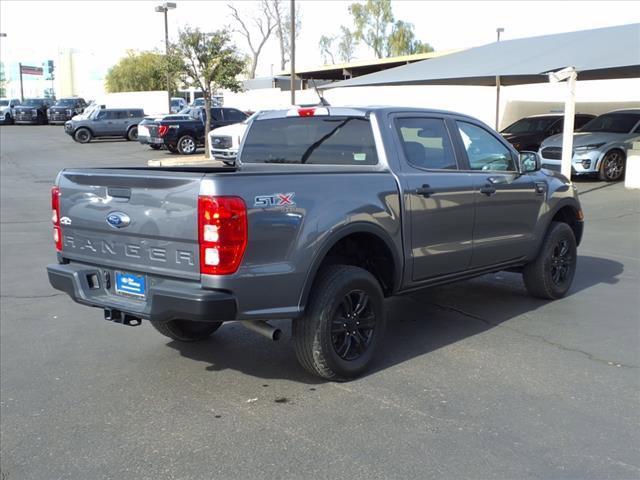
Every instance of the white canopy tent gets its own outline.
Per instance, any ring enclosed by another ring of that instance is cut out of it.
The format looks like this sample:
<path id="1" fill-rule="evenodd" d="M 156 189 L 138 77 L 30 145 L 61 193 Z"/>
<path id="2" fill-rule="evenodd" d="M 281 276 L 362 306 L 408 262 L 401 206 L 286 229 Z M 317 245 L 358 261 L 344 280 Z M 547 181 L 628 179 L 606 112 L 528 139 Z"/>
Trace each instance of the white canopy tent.
<path id="1" fill-rule="evenodd" d="M 503 86 L 548 82 L 567 82 L 567 92 L 565 101 L 562 161 L 562 173 L 569 178 L 571 172 L 576 80 L 596 80 L 640 77 L 640 23 L 619 26 L 497 42 L 444 56 L 430 59 L 326 85 L 322 89 L 365 86 L 414 85 L 461 85 L 496 86 L 498 81 Z"/>

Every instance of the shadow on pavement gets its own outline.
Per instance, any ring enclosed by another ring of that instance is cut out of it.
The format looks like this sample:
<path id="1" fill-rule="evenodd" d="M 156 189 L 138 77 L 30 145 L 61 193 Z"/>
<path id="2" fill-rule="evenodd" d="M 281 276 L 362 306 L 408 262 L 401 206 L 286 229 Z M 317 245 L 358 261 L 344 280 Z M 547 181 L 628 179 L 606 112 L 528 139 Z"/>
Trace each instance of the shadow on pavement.
<path id="1" fill-rule="evenodd" d="M 533 312 L 549 302 L 528 296 L 519 273 L 499 272 L 463 282 L 424 290 L 386 300 L 387 326 L 385 341 L 369 374 L 385 369 L 488 330 L 520 315 Z M 237 323 L 231 323 L 224 326 L 208 341 L 197 343 L 169 342 L 169 346 L 179 351 L 181 355 L 207 364 L 206 369 L 213 372 L 229 369 L 237 370 L 247 375 L 265 379 L 286 379 L 302 383 L 315 384 L 324 382 L 308 374 L 298 365 L 290 338 L 290 321 L 275 322 L 285 334 L 280 342 L 273 343 L 245 329 Z M 623 264 L 609 259 L 586 256 L 579 256 L 577 271 L 573 286 L 565 302 L 578 292 L 602 284 L 615 284 L 624 269 Z"/>

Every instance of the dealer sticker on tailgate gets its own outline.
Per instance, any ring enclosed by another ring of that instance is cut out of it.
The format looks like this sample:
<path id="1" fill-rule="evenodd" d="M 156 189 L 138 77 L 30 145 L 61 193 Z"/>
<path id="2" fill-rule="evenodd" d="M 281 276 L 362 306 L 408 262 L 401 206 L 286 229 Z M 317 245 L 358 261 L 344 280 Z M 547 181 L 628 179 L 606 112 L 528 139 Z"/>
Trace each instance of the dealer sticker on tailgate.
<path id="1" fill-rule="evenodd" d="M 138 275 L 130 273 L 115 271 L 115 291 L 119 294 L 130 295 L 141 298 L 145 298 L 146 288 L 146 280 L 144 275 Z"/>

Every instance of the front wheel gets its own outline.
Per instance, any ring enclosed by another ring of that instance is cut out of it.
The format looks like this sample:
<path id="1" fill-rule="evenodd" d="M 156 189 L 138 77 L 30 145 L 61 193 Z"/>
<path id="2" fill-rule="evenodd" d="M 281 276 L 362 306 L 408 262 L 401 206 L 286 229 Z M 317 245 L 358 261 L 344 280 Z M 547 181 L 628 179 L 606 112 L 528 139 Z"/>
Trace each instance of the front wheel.
<path id="1" fill-rule="evenodd" d="M 10 114 L 11 113 L 6 113 L 4 117 L 4 123 L 8 124 L 13 123 L 12 118 Z"/>
<path id="2" fill-rule="evenodd" d="M 312 374 L 334 381 L 344 381 L 361 375 L 369 366 L 384 334 L 385 322 L 382 290 L 376 278 L 369 272 L 361 268 L 348 265 L 332 265 L 322 270 L 314 286 L 304 315 L 293 322 L 293 338 L 296 355 L 301 365 Z"/>
<path id="3" fill-rule="evenodd" d="M 612 150 L 605 155 L 602 161 L 599 173 L 600 180 L 610 182 L 619 180 L 623 177 L 625 168 L 625 157 L 623 152 L 618 150 Z"/>
<path id="4" fill-rule="evenodd" d="M 133 141 L 137 140 L 138 136 L 138 131 L 137 127 L 133 127 L 129 129 L 126 136 L 127 140 L 132 141 Z"/>
<path id="5" fill-rule="evenodd" d="M 222 322 L 200 322 L 185 320 L 173 320 L 166 322 L 151 322 L 151 325 L 160 333 L 165 336 L 177 341 L 188 342 L 192 342 L 206 339 L 218 329 L 222 324 Z"/>
<path id="6" fill-rule="evenodd" d="M 577 250 L 576 241 L 573 231 L 566 223 L 558 222 L 552 222 L 548 230 L 537 258 L 532 262 L 526 265 L 523 271 L 523 277 L 526 288 L 530 295 L 539 298 L 552 300 L 564 297 L 571 286 L 577 265 Z"/>
<path id="7" fill-rule="evenodd" d="M 197 148 L 196 141 L 191 135 L 185 135 L 179 139 L 177 144 L 178 152 L 183 155 L 190 155 L 195 153 Z"/>

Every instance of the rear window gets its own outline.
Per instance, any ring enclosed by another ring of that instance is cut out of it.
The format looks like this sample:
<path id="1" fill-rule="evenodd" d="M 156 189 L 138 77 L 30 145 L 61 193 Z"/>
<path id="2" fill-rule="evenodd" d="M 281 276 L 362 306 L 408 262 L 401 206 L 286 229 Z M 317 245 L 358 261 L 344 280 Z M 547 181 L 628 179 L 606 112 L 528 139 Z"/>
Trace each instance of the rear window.
<path id="1" fill-rule="evenodd" d="M 359 117 L 331 116 L 320 116 L 316 117 L 294 117 L 278 119 L 255 120 L 248 132 L 243 148 L 241 162 L 246 163 L 318 164 L 335 165 L 374 165 L 378 162 L 372 130 L 368 119 Z"/>

